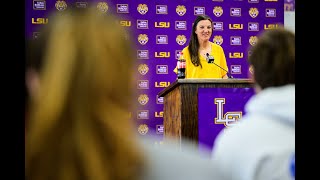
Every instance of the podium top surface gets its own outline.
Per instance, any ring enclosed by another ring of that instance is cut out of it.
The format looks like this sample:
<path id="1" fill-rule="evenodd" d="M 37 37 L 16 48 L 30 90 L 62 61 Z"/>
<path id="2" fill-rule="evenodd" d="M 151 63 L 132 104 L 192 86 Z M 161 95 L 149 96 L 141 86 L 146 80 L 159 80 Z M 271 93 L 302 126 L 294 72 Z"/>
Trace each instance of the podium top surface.
<path id="1" fill-rule="evenodd" d="M 252 79 L 246 79 L 242 78 L 236 79 L 238 78 L 228 79 L 221 79 L 203 78 L 190 78 L 186 79 L 178 79 L 175 81 L 158 93 L 159 98 L 160 97 L 163 97 L 168 93 L 178 86 L 182 84 L 251 84 L 253 83 Z"/>

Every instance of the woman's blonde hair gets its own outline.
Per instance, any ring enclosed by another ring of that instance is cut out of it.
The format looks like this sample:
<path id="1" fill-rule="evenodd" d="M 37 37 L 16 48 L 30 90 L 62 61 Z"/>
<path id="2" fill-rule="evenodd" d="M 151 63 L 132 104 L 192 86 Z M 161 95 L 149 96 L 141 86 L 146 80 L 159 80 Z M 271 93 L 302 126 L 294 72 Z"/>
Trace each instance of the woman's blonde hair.
<path id="1" fill-rule="evenodd" d="M 82 179 L 103 180 L 138 179 L 144 167 L 144 158 L 137 142 L 133 124 L 128 115 L 130 111 L 130 104 L 132 96 L 132 83 L 134 60 L 134 49 L 128 34 L 120 25 L 116 17 L 110 14 L 101 13 L 95 8 L 89 7 L 85 9 L 71 9 L 49 17 L 49 22 L 40 34 L 40 38 L 32 43 L 36 44 L 38 54 L 30 57 L 42 58 L 43 64 L 40 74 L 40 86 L 39 93 L 36 98 L 31 99 L 29 117 L 26 138 L 26 179 L 39 180 L 48 179 L 61 180 L 78 180 Z"/>

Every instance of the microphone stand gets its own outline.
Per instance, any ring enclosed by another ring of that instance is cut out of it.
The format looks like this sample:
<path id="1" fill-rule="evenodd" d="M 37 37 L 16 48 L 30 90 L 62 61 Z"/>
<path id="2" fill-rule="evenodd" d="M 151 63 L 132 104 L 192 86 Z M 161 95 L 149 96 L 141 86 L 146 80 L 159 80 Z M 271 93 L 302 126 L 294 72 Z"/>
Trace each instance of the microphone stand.
<path id="1" fill-rule="evenodd" d="M 227 73 L 228 78 L 233 79 L 233 76 L 229 74 L 229 72 L 220 66 L 218 64 L 214 63 L 214 58 L 213 57 L 211 58 L 209 57 L 209 53 L 206 54 L 207 58 L 207 62 L 209 63 L 213 63 L 214 64 L 223 70 Z"/>

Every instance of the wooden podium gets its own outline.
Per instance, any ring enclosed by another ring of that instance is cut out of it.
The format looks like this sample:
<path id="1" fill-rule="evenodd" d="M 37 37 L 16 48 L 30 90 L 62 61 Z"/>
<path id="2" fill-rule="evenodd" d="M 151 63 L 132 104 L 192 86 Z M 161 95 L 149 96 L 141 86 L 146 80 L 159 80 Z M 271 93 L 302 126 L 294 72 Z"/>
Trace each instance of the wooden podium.
<path id="1" fill-rule="evenodd" d="M 160 92 L 158 94 L 159 97 L 164 97 L 164 107 L 163 111 L 164 125 L 164 141 L 169 138 L 175 143 L 180 144 L 183 140 L 187 140 L 196 146 L 198 145 L 198 88 L 244 88 L 253 87 L 252 79 L 178 79 Z"/>

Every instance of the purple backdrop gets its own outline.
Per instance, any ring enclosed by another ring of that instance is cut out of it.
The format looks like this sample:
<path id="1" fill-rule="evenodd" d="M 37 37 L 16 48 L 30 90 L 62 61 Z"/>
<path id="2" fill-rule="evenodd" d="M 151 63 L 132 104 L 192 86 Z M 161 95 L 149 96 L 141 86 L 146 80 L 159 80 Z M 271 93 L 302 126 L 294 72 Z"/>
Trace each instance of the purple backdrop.
<path id="1" fill-rule="evenodd" d="M 133 121 L 137 122 L 137 131 L 142 135 L 156 135 L 160 140 L 163 135 L 163 103 L 162 99 L 157 98 L 157 94 L 171 83 L 175 81 L 176 75 L 173 71 L 174 67 L 175 69 L 177 53 L 183 49 L 188 43 L 192 28 L 192 24 L 196 14 L 206 14 L 213 18 L 214 26 L 214 30 L 211 40 L 223 47 L 225 52 L 228 66 L 232 75 L 236 78 L 248 78 L 248 66 L 246 60 L 249 53 L 247 48 L 253 45 L 257 40 L 256 35 L 263 30 L 277 27 L 277 24 L 284 24 L 284 0 L 183 0 L 168 1 L 166 0 L 100 0 L 69 0 L 61 1 L 53 0 L 49 1 L 41 0 L 26 0 L 26 37 L 38 37 L 37 29 L 49 22 L 48 15 L 51 11 L 62 11 L 72 6 L 83 8 L 89 4 L 93 4 L 108 13 L 117 13 L 121 19 L 119 23 L 127 28 L 132 34 L 138 49 L 137 52 L 137 66 L 136 68 L 138 76 L 137 87 L 139 94 L 137 100 L 138 111 L 131 113 Z"/>

